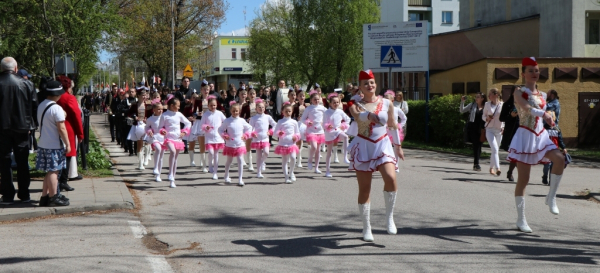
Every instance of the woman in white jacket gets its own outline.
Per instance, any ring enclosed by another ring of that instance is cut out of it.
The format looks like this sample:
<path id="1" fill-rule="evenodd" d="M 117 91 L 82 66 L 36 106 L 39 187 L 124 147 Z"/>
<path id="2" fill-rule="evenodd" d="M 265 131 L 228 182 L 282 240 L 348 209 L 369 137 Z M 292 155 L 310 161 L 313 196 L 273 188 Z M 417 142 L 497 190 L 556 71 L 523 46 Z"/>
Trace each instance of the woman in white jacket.
<path id="1" fill-rule="evenodd" d="M 504 123 L 499 120 L 503 103 L 500 99 L 500 94 L 497 88 L 492 88 L 488 93 L 489 101 L 485 103 L 482 118 L 485 122 L 486 134 L 486 138 L 491 148 L 490 169 L 490 174 L 499 176 L 501 174 L 499 157 L 498 153 L 504 127 Z"/>

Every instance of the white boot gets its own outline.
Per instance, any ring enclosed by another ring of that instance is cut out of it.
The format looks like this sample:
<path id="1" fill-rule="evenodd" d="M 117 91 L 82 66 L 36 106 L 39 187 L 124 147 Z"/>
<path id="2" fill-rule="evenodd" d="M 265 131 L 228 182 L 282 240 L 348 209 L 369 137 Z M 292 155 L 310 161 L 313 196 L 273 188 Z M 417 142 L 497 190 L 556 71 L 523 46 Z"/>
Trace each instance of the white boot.
<path id="1" fill-rule="evenodd" d="M 395 204 L 396 200 L 397 192 L 390 192 L 384 191 L 384 197 L 386 209 L 386 225 L 388 234 L 397 234 L 397 229 L 394 222 L 393 216 Z"/>
<path id="2" fill-rule="evenodd" d="M 363 204 L 358 204 L 359 212 L 361 216 L 363 224 L 363 240 L 369 242 L 373 242 L 374 240 L 371 230 L 370 221 L 370 203 L 367 203 Z"/>
<path id="3" fill-rule="evenodd" d="M 337 146 L 333 146 L 332 151 L 334 155 L 334 163 L 339 163 L 337 148 Z"/>
<path id="4" fill-rule="evenodd" d="M 247 154 L 249 167 L 248 168 L 249 171 L 254 171 L 253 163 L 252 160 L 253 160 L 252 157 L 252 153 L 250 149 Z"/>
<path id="5" fill-rule="evenodd" d="M 297 157 L 297 168 L 301 168 L 303 167 L 302 164 L 302 151 L 303 149 L 302 144 L 299 148 L 299 151 Z"/>
<path id="6" fill-rule="evenodd" d="M 530 233 L 532 232 L 531 228 L 528 225 L 525 216 L 525 200 L 523 196 L 515 196 L 515 201 L 517 208 L 518 215 L 518 219 L 516 224 L 519 230 L 523 232 Z"/>
<path id="7" fill-rule="evenodd" d="M 146 153 L 145 153 L 144 166 L 147 166 L 149 164 L 149 160 L 153 159 L 151 154 L 152 150 L 148 145 L 144 145 L 144 150 L 145 148 Z"/>
<path id="8" fill-rule="evenodd" d="M 138 154 L 138 158 L 139 164 L 138 169 L 140 170 L 144 170 L 145 168 L 143 164 L 144 162 L 144 152 L 142 151 L 141 150 Z"/>
<path id="9" fill-rule="evenodd" d="M 210 171 L 212 174 L 212 168 L 208 168 L 206 167 L 210 166 L 208 160 L 208 155 L 205 153 L 201 153 L 201 159 L 202 163 L 201 163 L 203 167 L 202 171 L 205 173 Z M 211 163 L 212 165 L 212 162 Z"/>
<path id="10" fill-rule="evenodd" d="M 556 203 L 556 196 L 557 190 L 563 175 L 550 174 L 550 187 L 549 192 L 546 198 L 546 205 L 548 205 L 551 213 L 557 215 L 559 214 L 559 210 Z"/>
<path id="11" fill-rule="evenodd" d="M 207 164 L 204 164 L 204 157 L 207 156 L 203 153 L 199 153 L 200 160 L 199 163 L 199 167 L 203 167 Z"/>
<path id="12" fill-rule="evenodd" d="M 190 149 L 189 151 L 190 165 L 192 167 L 196 166 L 194 158 L 194 151 Z"/>

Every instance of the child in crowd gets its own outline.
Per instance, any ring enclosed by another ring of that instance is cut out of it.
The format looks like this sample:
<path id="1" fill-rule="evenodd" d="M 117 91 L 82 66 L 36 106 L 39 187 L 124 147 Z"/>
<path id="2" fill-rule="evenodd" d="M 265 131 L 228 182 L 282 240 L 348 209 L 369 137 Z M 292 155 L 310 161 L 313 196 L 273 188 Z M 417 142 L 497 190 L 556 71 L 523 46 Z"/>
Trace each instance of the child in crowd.
<path id="1" fill-rule="evenodd" d="M 66 154 L 70 153 L 71 148 L 65 125 L 66 114 L 63 108 L 56 103 L 65 92 L 60 82 L 56 81 L 49 81 L 46 86 L 46 99 L 38 105 L 37 115 L 37 119 L 40 126 L 40 137 L 38 145 L 36 165 L 36 169 L 42 171 L 46 172 L 43 183 L 42 196 L 39 202 L 39 207 L 52 206 L 67 206 L 70 204 L 68 199 L 62 195 L 57 193 L 58 179 L 59 172 L 66 166 Z"/>
<path id="2" fill-rule="evenodd" d="M 169 159 L 169 172 L 168 179 L 170 182 L 170 187 L 175 189 L 175 176 L 177 165 L 177 159 L 180 152 L 184 151 L 185 145 L 182 140 L 184 136 L 188 135 L 190 132 L 191 122 L 178 111 L 180 104 L 179 100 L 170 94 L 167 99 L 168 110 L 161 116 L 159 124 L 160 132 L 165 138 L 163 145 L 163 149 L 169 149 L 170 154 Z M 184 128 L 181 130 L 180 123 L 184 123 Z"/>
<path id="3" fill-rule="evenodd" d="M 217 111 L 217 100 L 215 96 L 209 95 L 208 100 L 207 111 L 203 112 L 201 120 L 197 123 L 196 131 L 192 134 L 199 135 L 198 129 L 202 131 L 202 137 L 205 144 L 205 150 L 208 151 L 208 163 L 209 167 L 208 169 L 213 175 L 212 179 L 217 181 L 218 177 L 217 173 L 218 165 L 219 151 L 225 148 L 224 140 L 218 132 L 218 130 L 226 118 L 224 114 L 220 111 Z"/>
<path id="4" fill-rule="evenodd" d="M 294 169 L 296 162 L 296 157 L 299 151 L 296 142 L 300 139 L 298 123 L 297 121 L 292 119 L 291 116 L 293 110 L 291 104 L 287 103 L 282 107 L 283 118 L 278 121 L 274 130 L 274 134 L 279 140 L 274 153 L 282 156 L 282 167 L 285 178 L 285 183 L 291 183 L 297 180 L 294 173 Z M 288 173 L 288 163 L 290 160 L 290 168 Z"/>
<path id="5" fill-rule="evenodd" d="M 230 107 L 231 117 L 225 119 L 221 126 L 219 127 L 218 131 L 225 140 L 225 146 L 222 154 L 227 157 L 225 168 L 225 183 L 231 183 L 231 180 L 229 176 L 229 169 L 234 157 L 237 159 L 239 180 L 238 181 L 238 186 L 244 186 L 243 177 L 243 156 L 246 152 L 245 144 L 245 140 L 251 137 L 250 136 L 251 126 L 243 119 L 239 117 L 241 105 L 232 101 Z"/>
<path id="6" fill-rule="evenodd" d="M 155 182 L 161 182 L 160 174 L 162 169 L 163 162 L 164 150 L 162 145 L 164 142 L 164 135 L 159 133 L 160 127 L 159 128 L 160 119 L 162 115 L 163 111 L 163 106 L 159 97 L 152 100 L 153 116 L 147 118 L 146 125 L 146 142 L 149 143 L 151 148 L 154 152 L 154 164 L 153 173 L 155 177 Z"/>
<path id="7" fill-rule="evenodd" d="M 400 141 L 403 141 L 404 137 L 403 129 L 401 128 L 405 128 L 406 122 L 407 122 L 407 118 L 402 108 L 398 107 L 394 107 L 394 117 L 396 122 L 398 122 L 398 132 L 400 136 Z M 387 99 L 393 102 L 396 94 L 392 90 L 388 90 L 384 95 L 386 99 Z M 396 168 L 396 172 L 398 173 L 399 172 L 399 168 L 400 157 L 397 149 L 393 149 L 396 153 L 396 161 L 397 159 Z M 388 135 L 390 139 L 391 141 L 392 139 L 392 135 L 390 130 L 388 127 Z"/>
<path id="8" fill-rule="evenodd" d="M 320 95 L 316 91 L 311 91 L 311 105 L 306 108 L 299 122 L 306 124 L 306 139 L 309 143 L 310 147 L 308 161 L 308 168 L 310 171 L 313 167 L 313 161 L 315 165 L 314 172 L 320 175 L 321 171 L 318 169 L 319 163 L 321 146 L 325 141 L 324 132 L 322 126 L 324 112 L 327 110 L 324 106 L 318 104 L 321 99 Z"/>
<path id="9" fill-rule="evenodd" d="M 350 163 L 347 158 L 347 153 L 348 137 L 345 133 L 349 126 L 350 118 L 338 107 L 341 103 L 339 98 L 336 93 L 329 95 L 329 104 L 330 108 L 324 114 L 323 120 L 324 124 L 323 127 L 325 134 L 325 140 L 327 145 L 326 168 L 326 177 L 332 177 L 330 170 L 330 161 L 333 148 L 341 140 L 343 143 L 342 150 L 344 158 L 344 162 L 348 164 Z"/>
<path id="10" fill-rule="evenodd" d="M 269 141 L 269 134 L 272 135 L 272 130 L 270 134 L 269 133 L 269 125 L 275 128 L 276 123 L 271 116 L 265 114 L 265 102 L 261 99 L 255 99 L 256 106 L 256 110 L 257 114 L 251 118 L 249 124 L 253 129 L 251 135 L 252 138 L 250 148 L 257 150 L 257 178 L 265 178 L 262 174 L 264 167 L 265 162 L 269 154 L 269 150 L 270 146 Z"/>

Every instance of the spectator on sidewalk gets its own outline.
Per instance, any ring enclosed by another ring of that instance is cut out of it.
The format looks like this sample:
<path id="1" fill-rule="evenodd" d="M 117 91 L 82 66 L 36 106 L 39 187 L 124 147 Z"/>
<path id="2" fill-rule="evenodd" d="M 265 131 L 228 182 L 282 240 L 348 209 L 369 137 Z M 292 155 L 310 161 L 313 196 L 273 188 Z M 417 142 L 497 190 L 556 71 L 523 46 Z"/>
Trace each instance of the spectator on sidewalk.
<path id="1" fill-rule="evenodd" d="M 37 120 L 38 119 L 34 119 L 35 127 L 34 129 L 30 131 L 29 136 L 30 154 L 36 151 L 38 147 L 37 141 L 35 137 L 35 131 L 38 126 L 39 126 Z M 32 86 L 34 86 L 34 85 L 31 81 L 32 76 L 24 69 L 20 69 L 17 73 L 17 75 L 21 76 L 25 81 L 29 81 Z M 37 95 L 32 98 L 34 99 L 36 104 L 40 101 Z M 36 107 L 33 113 L 34 117 L 38 116 L 37 115 L 37 107 Z"/>
<path id="2" fill-rule="evenodd" d="M 30 182 L 30 177 L 28 161 L 29 149 L 29 132 L 35 129 L 34 114 L 37 107 L 37 95 L 32 83 L 23 79 L 17 75 L 18 67 L 16 60 L 11 57 L 4 57 L 0 63 L 0 114 L 3 118 L 0 118 L 0 153 L 2 160 L 0 164 L 0 195 L 2 195 L 0 202 L 4 204 L 10 204 L 14 202 L 14 198 L 16 191 L 14 187 L 11 165 L 11 151 L 15 152 L 14 153 L 17 165 L 17 177 L 19 190 L 17 196 L 22 202 L 30 202 L 30 194 L 29 190 Z"/>
<path id="3" fill-rule="evenodd" d="M 66 155 L 66 166 L 61 171 L 59 179 L 59 189 L 62 191 L 72 191 L 75 189 L 68 185 L 69 178 L 69 171 L 71 167 L 71 161 L 76 157 L 77 151 L 77 144 L 81 142 L 84 138 L 82 121 L 81 116 L 81 111 L 76 98 L 73 94 L 73 83 L 71 79 L 66 76 L 59 76 L 58 79 L 65 91 L 57 102 L 58 105 L 61 106 L 66 113 L 65 125 L 68 137 L 69 138 L 70 150 Z"/>
<path id="4" fill-rule="evenodd" d="M 487 99 L 485 94 L 480 92 L 476 94 L 475 101 L 464 107 L 464 103 L 466 96 L 461 97 L 460 112 L 463 113 L 469 112 L 468 127 L 468 132 L 469 139 L 472 144 L 474 156 L 474 160 L 473 171 L 481 171 L 481 166 L 480 168 L 479 162 L 481 154 L 482 144 L 483 144 L 480 139 L 481 132 L 484 127 L 484 123 L 482 118 L 483 114 L 483 110 Z"/>
<path id="5" fill-rule="evenodd" d="M 111 137 L 111 142 L 115 142 L 115 115 L 113 111 L 112 110 L 112 103 L 114 99 L 117 95 L 118 89 L 117 85 L 113 85 L 112 88 L 111 93 L 107 93 L 105 96 L 104 102 L 105 106 L 108 110 L 108 116 L 109 126 Z"/>
<path id="6" fill-rule="evenodd" d="M 500 98 L 500 94 L 498 88 L 493 88 L 488 91 L 489 101 L 485 103 L 482 119 L 485 121 L 486 137 L 491 149 L 490 166 L 490 174 L 497 176 L 501 175 L 499 153 L 499 146 L 501 142 L 502 133 L 504 129 L 504 123 L 499 120 L 500 115 L 503 103 Z"/>
<path id="7" fill-rule="evenodd" d="M 500 121 L 504 122 L 505 125 L 502 137 L 500 148 L 508 152 L 509 147 L 514 135 L 519 127 L 519 118 L 517 110 L 515 104 L 513 95 L 515 91 L 521 87 L 514 85 L 511 90 L 511 94 L 508 100 L 503 103 L 502 108 L 500 115 Z M 516 162 L 510 162 L 509 167 L 507 174 L 507 179 L 512 182 L 514 182 L 514 178 L 512 174 L 516 166 Z"/>
<path id="8" fill-rule="evenodd" d="M 54 206 L 68 206 L 70 201 L 58 192 L 58 177 L 62 170 L 67 167 L 66 160 L 66 154 L 70 153 L 71 147 L 65 123 L 66 119 L 64 109 L 56 103 L 65 92 L 60 82 L 55 81 L 51 81 L 47 83 L 45 92 L 47 97 L 39 106 L 37 119 L 40 125 L 40 147 L 37 154 L 36 167 L 38 170 L 46 172 L 43 184 L 42 193 L 39 203 L 39 207 Z"/>

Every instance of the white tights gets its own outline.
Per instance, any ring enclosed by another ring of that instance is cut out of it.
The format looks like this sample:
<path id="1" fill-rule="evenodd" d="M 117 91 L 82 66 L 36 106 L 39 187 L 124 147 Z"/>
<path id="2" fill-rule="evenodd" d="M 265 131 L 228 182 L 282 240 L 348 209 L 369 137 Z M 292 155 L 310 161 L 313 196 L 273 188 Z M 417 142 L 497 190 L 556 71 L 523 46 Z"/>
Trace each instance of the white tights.
<path id="1" fill-rule="evenodd" d="M 170 179 L 174 180 L 177 166 L 177 159 L 179 154 L 179 150 L 176 150 L 173 143 L 168 143 L 168 147 L 170 152 L 169 161 L 169 179 Z"/>
<path id="2" fill-rule="evenodd" d="M 211 148 L 207 150 L 208 152 L 208 165 L 209 163 L 211 167 L 212 165 L 213 174 L 217 174 L 218 164 L 219 154 L 217 150 L 215 153 L 215 150 Z"/>
<path id="3" fill-rule="evenodd" d="M 336 143 L 331 144 L 333 145 L 327 145 L 326 165 L 326 172 L 330 174 L 330 161 L 332 153 L 333 148 L 335 147 Z M 348 137 L 345 133 L 341 132 L 338 136 L 339 140 L 342 140 L 343 144 L 342 148 L 342 152 L 344 156 L 346 155 L 346 151 L 348 143 Z"/>
<path id="4" fill-rule="evenodd" d="M 243 182 L 243 168 L 242 164 L 243 160 L 243 155 L 240 155 L 236 157 L 238 166 L 238 170 L 239 182 Z M 225 180 L 229 179 L 229 170 L 234 157 L 230 156 L 227 156 L 225 167 Z"/>
<path id="5" fill-rule="evenodd" d="M 151 145 L 153 146 L 155 151 L 154 154 L 154 168 L 153 172 L 160 175 L 162 169 L 163 163 L 164 149 L 163 151 L 162 146 L 160 143 L 156 142 Z"/>
<path id="6" fill-rule="evenodd" d="M 311 141 L 310 144 L 308 162 L 309 170 L 312 166 L 314 161 L 314 170 L 317 171 L 319 166 L 320 152 L 320 151 L 322 144 L 319 144 L 315 141 Z"/>
<path id="7" fill-rule="evenodd" d="M 285 181 L 289 180 L 289 178 L 294 172 L 296 161 L 296 154 L 295 152 L 290 154 L 282 156 L 282 167 L 285 177 Z M 290 169 L 288 173 L 288 160 Z"/>
<path id="8" fill-rule="evenodd" d="M 269 154 L 269 148 L 261 148 L 263 149 L 258 149 L 256 154 L 257 158 L 257 174 L 258 176 L 262 175 L 262 165 L 266 160 Z"/>

